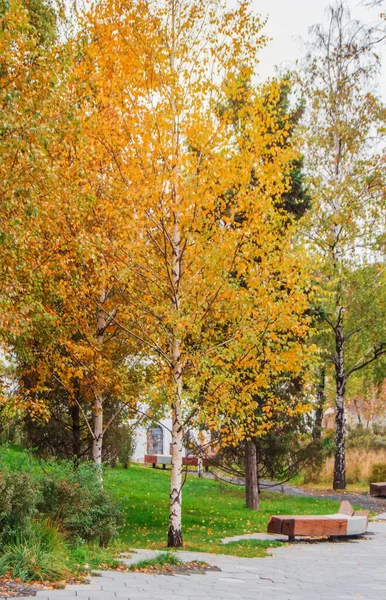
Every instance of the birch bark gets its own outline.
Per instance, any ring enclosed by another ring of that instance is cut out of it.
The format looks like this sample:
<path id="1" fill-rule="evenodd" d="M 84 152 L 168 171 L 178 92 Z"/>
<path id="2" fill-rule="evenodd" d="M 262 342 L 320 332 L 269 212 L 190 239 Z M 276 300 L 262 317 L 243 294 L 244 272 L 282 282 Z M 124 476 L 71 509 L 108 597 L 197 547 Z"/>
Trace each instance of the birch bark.
<path id="1" fill-rule="evenodd" d="M 325 367 L 322 367 L 320 373 L 320 378 L 316 393 L 317 400 L 316 407 L 315 416 L 315 420 L 312 434 L 313 440 L 320 440 L 321 438 L 323 423 L 323 418 L 324 410 L 326 402 L 325 385 L 326 373 Z"/>
<path id="2" fill-rule="evenodd" d="M 333 489 L 345 489 L 346 485 L 345 454 L 345 398 L 346 378 L 344 366 L 344 342 L 342 317 L 340 316 L 335 334 L 336 353 L 335 362 L 335 370 L 336 392 L 335 398 L 336 410 L 335 424 L 336 428 L 335 437 L 335 442 L 336 448 L 335 453 Z"/>
<path id="3" fill-rule="evenodd" d="M 182 530 L 182 466 L 183 444 L 182 399 L 182 371 L 180 341 L 175 334 L 172 344 L 172 372 L 174 392 L 174 396 L 172 406 L 172 434 L 171 453 L 172 457 L 171 470 L 170 495 L 170 505 L 168 539 L 168 547 L 180 547 L 183 545 Z M 178 215 L 175 215 L 174 229 L 173 234 L 173 256 L 172 273 L 174 289 L 174 310 L 178 313 L 180 307 L 179 296 L 178 292 L 179 288 L 181 272 L 181 260 L 180 237 Z"/>
<path id="4" fill-rule="evenodd" d="M 183 445 L 182 394 L 183 379 L 181 353 L 181 342 L 175 328 L 171 343 L 171 371 L 173 387 L 173 399 L 171 409 L 172 416 L 171 469 L 168 541 L 168 547 L 179 547 L 183 546 L 182 527 L 182 467 Z M 178 92 L 175 88 L 175 82 L 177 78 L 175 65 L 176 45 L 176 36 L 175 25 L 177 5 L 175 0 L 172 3 L 171 26 L 171 41 L 170 68 L 172 76 L 172 88 L 170 98 L 171 110 L 173 118 L 172 139 L 172 149 L 173 161 L 171 187 L 173 211 L 172 252 L 172 267 L 171 271 L 172 287 L 172 309 L 175 314 L 177 323 L 180 310 L 180 291 L 182 271 L 182 259 L 179 196 L 178 186 L 179 170 L 179 118 L 177 104 Z"/>
<path id="5" fill-rule="evenodd" d="M 94 394 L 94 406 L 93 410 L 94 414 L 93 435 L 93 443 L 92 452 L 93 460 L 99 480 L 102 482 L 102 460 L 103 438 L 103 396 L 101 391 L 97 389 Z M 97 323 L 96 332 L 97 342 L 101 351 L 102 349 L 104 334 L 106 327 L 106 317 L 105 312 L 101 309 L 99 309 L 97 315 Z M 101 307 L 105 303 L 107 295 L 105 291 L 103 290 L 100 296 L 99 303 Z"/>

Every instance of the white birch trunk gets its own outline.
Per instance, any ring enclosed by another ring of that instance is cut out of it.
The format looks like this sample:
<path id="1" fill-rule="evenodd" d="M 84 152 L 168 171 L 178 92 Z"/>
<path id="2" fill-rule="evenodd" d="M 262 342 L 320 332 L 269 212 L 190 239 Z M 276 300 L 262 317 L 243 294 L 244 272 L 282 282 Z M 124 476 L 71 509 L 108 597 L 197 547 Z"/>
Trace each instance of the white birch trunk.
<path id="1" fill-rule="evenodd" d="M 102 475 L 102 461 L 103 439 L 103 396 L 100 390 L 95 391 L 94 410 L 93 439 L 93 445 L 92 450 L 93 460 L 98 478 L 102 484 L 103 480 Z M 106 317 L 105 313 L 102 309 L 98 309 L 96 333 L 97 341 L 101 352 L 106 325 Z M 107 295 L 105 291 L 102 291 L 99 301 L 100 305 L 103 305 L 106 300 Z"/>
<path id="2" fill-rule="evenodd" d="M 183 545 L 182 532 L 182 473 L 183 441 L 182 400 L 182 370 L 180 341 L 176 335 L 172 341 L 171 355 L 173 386 L 174 386 L 172 408 L 172 438 L 171 451 L 172 457 L 171 472 L 170 495 L 170 505 L 168 539 L 168 547 L 180 547 Z M 172 274 L 174 291 L 173 298 L 173 307 L 177 314 L 180 308 L 179 294 L 179 290 L 181 275 L 181 259 L 180 236 L 179 217 L 177 212 L 174 217 L 173 240 Z"/>
<path id="3" fill-rule="evenodd" d="M 334 468 L 333 489 L 346 489 L 345 457 L 345 393 L 346 383 L 344 357 L 344 346 L 343 319 L 344 309 L 342 305 L 342 288 L 343 282 L 342 273 L 343 251 L 340 238 L 341 234 L 341 226 L 336 223 L 333 227 L 334 241 L 333 258 L 338 279 L 336 312 L 335 343 L 335 379 L 336 383 L 335 404 L 336 411 L 335 422 L 335 442 L 336 448 L 334 462 Z M 341 184 L 343 175 L 341 170 L 342 148 L 342 141 L 340 137 L 337 137 L 335 143 L 335 178 L 338 185 Z M 335 201 L 335 211 L 338 216 L 341 205 L 341 201 L 337 192 L 337 197 Z"/>
<path id="4" fill-rule="evenodd" d="M 102 481 L 102 461 L 103 427 L 103 403 L 100 397 L 96 397 L 94 404 L 94 415 L 93 438 L 93 446 L 92 448 L 93 460 L 96 470 L 98 478 Z"/>
<path id="5" fill-rule="evenodd" d="M 341 320 L 336 329 L 336 347 L 335 370 L 336 392 L 335 399 L 336 409 L 335 424 L 336 428 L 335 437 L 335 447 L 334 474 L 333 489 L 346 489 L 345 452 L 345 398 L 346 378 L 344 368 L 344 349 L 343 326 Z"/>
<path id="6" fill-rule="evenodd" d="M 201 454 L 198 455 L 197 473 L 199 478 L 202 478 L 203 476 L 203 460 Z"/>
<path id="7" fill-rule="evenodd" d="M 316 393 L 316 403 L 315 420 L 312 435 L 313 440 L 319 440 L 321 439 L 323 424 L 323 418 L 326 401 L 325 386 L 325 367 L 323 366 L 320 372 L 320 377 Z"/>
<path id="8" fill-rule="evenodd" d="M 181 371 L 178 365 L 179 347 L 179 342 L 175 339 L 173 353 L 176 358 L 175 381 L 175 396 L 172 408 L 172 434 L 171 453 L 172 457 L 171 470 L 170 495 L 169 529 L 168 532 L 168 547 L 180 547 L 183 545 L 182 530 L 182 477 L 183 437 L 183 433 L 181 407 L 181 398 L 182 384 Z"/>
<path id="9" fill-rule="evenodd" d="M 170 504 L 168 538 L 168 547 L 179 547 L 183 546 L 182 529 L 182 467 L 183 445 L 182 394 L 182 372 L 181 343 L 178 336 L 175 332 L 171 340 L 171 372 L 173 385 L 172 418 L 172 436 L 171 451 L 172 457 L 170 491 Z M 178 190 L 179 160 L 179 125 L 178 110 L 173 81 L 170 99 L 173 118 L 172 141 L 172 152 L 175 162 L 172 169 L 173 175 L 171 183 L 171 189 L 173 209 L 172 258 L 172 270 L 171 274 L 173 303 L 172 309 L 175 313 L 178 321 L 178 314 L 180 310 L 180 288 L 182 272 L 182 263 L 179 198 Z M 172 0 L 171 7 L 171 43 L 170 66 L 171 72 L 175 75 L 176 34 L 175 30 L 176 10 L 176 1 Z"/>

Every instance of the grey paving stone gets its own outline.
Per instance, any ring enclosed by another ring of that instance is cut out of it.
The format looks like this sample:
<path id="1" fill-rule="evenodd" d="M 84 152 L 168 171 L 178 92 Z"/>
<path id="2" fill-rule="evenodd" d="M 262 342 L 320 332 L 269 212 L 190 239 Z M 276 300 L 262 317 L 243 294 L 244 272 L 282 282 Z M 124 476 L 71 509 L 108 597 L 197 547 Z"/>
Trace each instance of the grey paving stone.
<path id="1" fill-rule="evenodd" d="M 266 533 L 255 533 L 251 534 L 247 534 L 243 535 L 224 538 L 222 541 L 223 544 L 227 544 L 233 542 L 244 540 L 253 540 L 274 541 L 284 541 L 284 542 L 288 541 L 288 536 L 283 535 L 279 534 L 273 534 L 273 535 Z"/>
<path id="2" fill-rule="evenodd" d="M 36 597 L 39 600 L 41 600 L 48 597 L 52 594 L 55 594 L 55 598 L 59 600 L 70 597 L 74 599 L 75 597 L 76 599 L 76 590 L 71 590 L 68 588 L 64 589 L 54 590 L 44 590 L 37 592 Z M 84 590 L 84 585 L 83 588 Z"/>
<path id="3" fill-rule="evenodd" d="M 35 596 L 28 596 L 17 597 L 13 596 L 12 599 L 13 600 L 29 600 L 37 597 Z M 0 596 L 0 600 L 3 600 L 3 598 L 7 598 L 5 599 L 8 600 L 8 598 L 6 597 Z M 40 597 L 41 599 L 41 596 Z M 47 599 L 47 596 L 46 597 Z"/>
<path id="4" fill-rule="evenodd" d="M 118 582 L 112 581 L 114 582 L 104 583 L 102 584 L 100 589 L 104 591 L 109 591 L 113 592 L 120 591 L 125 591 L 126 589 L 126 582 L 124 581 Z"/>
<path id="5" fill-rule="evenodd" d="M 84 590 L 78 590 L 76 593 L 76 597 L 85 598 L 100 598 L 104 600 L 114 600 L 116 597 L 115 592 L 106 591 L 102 590 L 94 590 L 86 589 Z M 54 594 L 52 594 L 52 598 L 55 598 Z M 128 594 L 127 588 L 126 591 Z M 72 598 L 75 596 L 71 596 Z M 64 596 L 60 597 L 63 598 Z"/>
<path id="6" fill-rule="evenodd" d="M 289 600 L 386 600 L 386 522 L 378 521 L 371 524 L 372 534 L 363 539 L 340 542 L 297 543 L 272 549 L 272 557 L 263 559 L 242 558 L 181 551 L 177 555 L 183 560 L 204 560 L 221 568 L 222 572 L 209 572 L 204 575 L 180 575 L 172 577 L 126 572 L 105 571 L 98 577 L 92 577 L 90 584 L 69 586 L 64 590 L 41 590 L 35 600 L 86 600 L 86 598 L 104 600 L 218 600 Z M 132 562 L 155 556 L 155 551 L 143 550 L 136 553 L 124 562 Z M 19 600 L 34 600 L 25 597 Z"/>
<path id="7" fill-rule="evenodd" d="M 386 513 L 382 513 L 377 515 L 372 518 L 372 521 L 386 521 Z"/>

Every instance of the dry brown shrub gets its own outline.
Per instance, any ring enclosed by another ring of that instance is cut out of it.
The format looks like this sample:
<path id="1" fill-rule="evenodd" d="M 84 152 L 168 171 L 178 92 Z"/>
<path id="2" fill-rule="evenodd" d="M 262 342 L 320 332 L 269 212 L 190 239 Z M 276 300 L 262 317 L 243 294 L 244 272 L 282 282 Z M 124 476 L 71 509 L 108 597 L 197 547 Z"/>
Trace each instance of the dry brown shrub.
<path id="1" fill-rule="evenodd" d="M 368 483 L 369 482 L 372 465 L 376 463 L 386 463 L 386 449 L 375 450 L 357 449 L 347 449 L 346 456 L 346 475 L 347 483 L 352 484 L 364 482 Z M 329 457 L 321 468 L 318 477 L 318 482 L 331 484 L 333 477 L 334 457 Z"/>

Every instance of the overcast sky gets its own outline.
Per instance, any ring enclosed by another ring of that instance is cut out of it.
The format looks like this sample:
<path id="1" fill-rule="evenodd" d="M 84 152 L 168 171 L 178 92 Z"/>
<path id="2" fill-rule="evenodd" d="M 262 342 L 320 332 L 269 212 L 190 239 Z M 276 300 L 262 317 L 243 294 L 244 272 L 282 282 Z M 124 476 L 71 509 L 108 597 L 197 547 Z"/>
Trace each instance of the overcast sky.
<path id="1" fill-rule="evenodd" d="M 329 4 L 328 0 L 252 0 L 253 8 L 263 16 L 268 16 L 268 22 L 265 29 L 266 34 L 272 38 L 266 48 L 260 52 L 260 73 L 263 79 L 273 74 L 275 65 L 284 67 L 293 65 L 294 61 L 302 56 L 302 47 L 299 38 L 307 39 L 308 29 L 312 24 L 326 22 L 326 9 Z M 350 8 L 352 17 L 370 24 L 375 22 L 381 11 L 386 9 L 386 0 L 383 2 L 383 7 L 367 8 L 362 0 L 348 0 L 347 3 Z M 384 45 L 383 50 L 382 72 L 380 78 L 380 88 L 384 99 L 386 100 L 386 49 Z"/>

